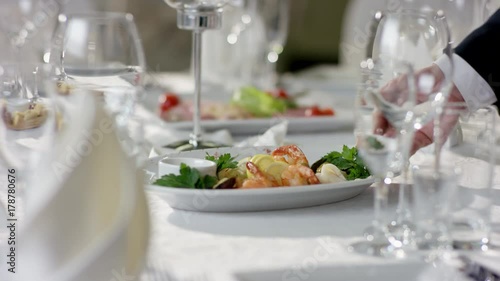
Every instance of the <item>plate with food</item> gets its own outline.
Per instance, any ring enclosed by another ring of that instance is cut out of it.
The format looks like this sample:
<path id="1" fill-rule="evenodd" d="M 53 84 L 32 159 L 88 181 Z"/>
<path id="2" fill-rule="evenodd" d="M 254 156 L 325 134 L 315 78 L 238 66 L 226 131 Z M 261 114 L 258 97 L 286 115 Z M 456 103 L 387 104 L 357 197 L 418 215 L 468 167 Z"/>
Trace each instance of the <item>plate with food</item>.
<path id="1" fill-rule="evenodd" d="M 286 145 L 278 147 L 250 147 L 242 148 L 230 147 L 180 152 L 150 159 L 146 167 L 146 171 L 155 175 L 146 187 L 147 191 L 157 195 L 174 208 L 178 209 L 203 212 L 237 212 L 274 210 L 316 206 L 345 200 L 355 197 L 373 183 L 370 173 L 358 155 L 355 147 L 344 146 L 342 150 L 329 152 L 311 165 L 302 150 L 295 145 Z M 178 163 L 178 172 L 173 173 L 171 167 L 165 172 L 165 163 Z M 206 160 L 215 164 L 213 169 L 207 163 L 193 160 Z M 189 162 L 196 166 L 191 167 Z"/>
<path id="2" fill-rule="evenodd" d="M 214 95 L 202 100 L 201 109 L 202 126 L 206 130 L 210 131 L 226 129 L 235 134 L 256 134 L 284 120 L 288 120 L 288 132 L 310 132 L 339 130 L 351 127 L 353 123 L 352 111 L 341 107 L 332 107 L 332 97 L 327 95 L 321 97 L 303 93 L 289 94 L 283 89 L 266 92 L 253 87 L 242 87 L 231 95 L 218 96 Z M 178 95 L 170 92 L 166 92 L 149 98 L 146 107 L 155 112 L 171 127 L 182 130 L 192 130 L 192 123 L 193 109 L 192 102 L 190 97 Z"/>

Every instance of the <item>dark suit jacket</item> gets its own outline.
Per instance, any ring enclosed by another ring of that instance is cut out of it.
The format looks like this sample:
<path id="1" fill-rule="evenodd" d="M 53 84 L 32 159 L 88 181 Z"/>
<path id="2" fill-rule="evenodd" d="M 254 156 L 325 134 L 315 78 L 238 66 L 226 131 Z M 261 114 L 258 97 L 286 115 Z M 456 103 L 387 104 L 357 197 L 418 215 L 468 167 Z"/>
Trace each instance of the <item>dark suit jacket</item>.
<path id="1" fill-rule="evenodd" d="M 455 49 L 455 53 L 461 57 L 466 61 L 484 78 L 494 91 L 497 98 L 496 106 L 500 108 L 500 8 L 480 27 L 467 36 Z"/>

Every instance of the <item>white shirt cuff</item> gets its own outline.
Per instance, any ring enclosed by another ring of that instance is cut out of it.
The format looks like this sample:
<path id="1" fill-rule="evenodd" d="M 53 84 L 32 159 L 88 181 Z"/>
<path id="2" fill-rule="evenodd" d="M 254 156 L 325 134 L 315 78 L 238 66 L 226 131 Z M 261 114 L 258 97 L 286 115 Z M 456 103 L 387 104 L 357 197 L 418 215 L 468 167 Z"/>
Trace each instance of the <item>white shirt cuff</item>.
<path id="1" fill-rule="evenodd" d="M 481 107 L 490 105 L 496 102 L 497 99 L 494 92 L 487 82 L 462 58 L 454 53 L 452 57 L 454 66 L 452 82 L 453 82 L 461 94 L 468 107 L 471 112 L 475 111 Z M 446 55 L 442 55 L 435 63 L 444 73 L 447 80 L 452 68 L 450 60 L 448 59 Z"/>

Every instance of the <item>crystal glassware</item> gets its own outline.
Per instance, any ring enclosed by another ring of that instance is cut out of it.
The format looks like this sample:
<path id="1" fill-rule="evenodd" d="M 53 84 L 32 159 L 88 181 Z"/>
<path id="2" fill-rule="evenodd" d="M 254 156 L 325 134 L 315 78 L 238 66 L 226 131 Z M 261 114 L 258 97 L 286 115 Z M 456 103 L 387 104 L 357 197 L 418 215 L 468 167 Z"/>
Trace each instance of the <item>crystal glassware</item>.
<path id="1" fill-rule="evenodd" d="M 28 186 L 29 182 L 39 165 L 42 165 L 41 160 L 45 154 L 50 153 L 53 146 L 53 142 L 58 131 L 59 119 L 59 110 L 53 99 L 56 88 L 53 78 L 52 68 L 48 65 L 29 63 L 12 64 L 8 63 L 0 63 L 0 105 L 2 114 L 0 124 L 0 165 L 5 172 L 4 176 L 9 184 L 1 191 L 0 198 L 10 218 L 17 219 L 23 215 L 25 209 L 27 194 L 36 190 L 36 186 Z M 23 84 L 25 91 L 37 99 L 26 99 L 23 93 L 17 88 L 11 86 L 20 74 L 24 77 Z"/>
<path id="2" fill-rule="evenodd" d="M 411 9 L 426 12 L 430 10 L 442 10 L 446 15 L 451 33 L 453 44 L 455 46 L 459 44 L 469 33 L 479 26 L 489 17 L 490 13 L 491 0 L 478 0 L 472 1 L 450 0 L 386 0 L 386 8 L 393 12 L 404 9 Z"/>
<path id="3" fill-rule="evenodd" d="M 194 110 L 193 115 L 193 131 L 190 136 L 190 140 L 183 140 L 165 146 L 179 150 L 188 150 L 218 147 L 223 145 L 214 142 L 203 140 L 202 136 L 201 119 L 201 88 L 202 84 L 201 69 L 202 31 L 221 28 L 222 14 L 222 7 L 226 4 L 227 0 L 165 0 L 166 3 L 177 10 L 177 24 L 180 29 L 191 30 L 193 39 L 192 54 L 195 87 L 193 98 Z"/>
<path id="4" fill-rule="evenodd" d="M 52 44 L 50 52 L 50 61 L 58 74 L 59 82 L 69 93 L 76 91 L 83 91 L 96 95 L 104 108 L 115 120 L 123 144 L 128 145 L 135 142 L 128 131 L 128 122 L 134 115 L 134 108 L 142 93 L 143 78 L 146 66 L 144 53 L 138 32 L 132 15 L 123 13 L 91 12 L 79 14 L 60 14 L 52 40 Z M 128 152 L 132 151 L 127 147 Z"/>
<path id="5" fill-rule="evenodd" d="M 37 40 L 43 40 L 51 33 L 46 31 L 52 24 L 62 6 L 62 2 L 53 0 L 5 0 L 0 2 L 0 29 L 4 35 L 0 44 L 3 50 L 0 59 L 4 63 L 10 62 L 13 66 L 22 62 L 27 63 L 42 62 L 42 56 L 37 48 L 42 44 L 38 44 Z M 25 98 L 31 98 L 24 85 L 22 73 L 24 74 L 23 70 L 18 70 L 14 80 L 10 87 L 17 88 L 15 91 L 21 91 Z"/>
<path id="6" fill-rule="evenodd" d="M 250 84 L 265 90 L 271 90 L 275 88 L 277 81 L 276 64 L 279 58 L 279 55 L 283 52 L 285 43 L 288 35 L 289 13 L 289 0 L 246 0 L 245 9 L 252 20 L 250 28 L 254 31 L 246 36 L 252 37 L 247 39 L 247 53 L 252 52 L 248 47 L 253 46 L 256 52 L 256 59 L 251 62 L 248 58 L 242 66 L 243 80 Z"/>
<path id="7" fill-rule="evenodd" d="M 498 115 L 497 109 L 491 106 L 483 107 L 474 112 L 469 112 L 466 103 L 447 103 L 439 117 L 440 121 L 433 131 L 428 129 L 427 134 L 434 139 L 434 144 L 419 150 L 411 159 L 414 175 L 415 188 L 414 193 L 415 206 L 414 210 L 417 234 L 415 238 L 419 249 L 430 250 L 449 250 L 453 248 L 463 250 L 487 250 L 490 246 L 491 211 L 493 198 L 492 193 L 493 178 L 496 159 L 496 122 Z M 434 152 L 440 149 L 440 158 L 436 161 Z"/>
<path id="8" fill-rule="evenodd" d="M 387 228 L 389 180 L 395 168 L 395 155 L 400 147 L 397 138 L 377 134 L 377 127 L 380 119 L 373 116 L 384 116 L 392 122 L 397 122 L 400 128 L 406 128 L 412 125 L 413 114 L 410 109 L 415 105 L 415 93 L 414 88 L 408 86 L 414 84 L 413 68 L 408 63 L 400 62 L 397 67 L 393 64 L 394 74 L 405 82 L 395 85 L 391 92 L 380 93 L 381 87 L 378 80 L 382 74 L 380 66 L 375 65 L 371 59 L 361 63 L 363 80 L 356 98 L 355 111 L 355 135 L 359 154 L 367 166 L 375 180 L 374 191 L 374 218 L 370 227 L 365 230 L 366 241 L 359 242 L 349 246 L 351 250 L 361 253 L 376 256 L 387 256 L 402 257 L 404 253 L 401 248 L 401 243 L 394 238 Z"/>
<path id="9" fill-rule="evenodd" d="M 401 120 L 405 116 L 405 112 L 382 114 L 383 118 L 387 123 L 385 128 L 378 132 L 385 135 L 399 135 L 400 147 L 396 155 L 401 164 L 401 170 L 403 181 L 399 188 L 399 201 L 395 219 L 391 222 L 389 230 L 405 245 L 412 247 L 411 237 L 411 215 L 406 184 L 409 180 L 408 175 L 408 159 L 412 149 L 413 132 L 427 126 L 433 126 L 433 119 L 447 100 L 452 84 L 448 77 L 452 76 L 453 67 L 451 43 L 451 37 L 443 11 L 429 10 L 425 11 L 413 9 L 400 9 L 396 11 L 383 11 L 374 36 L 371 54 L 375 70 L 378 69 L 379 76 L 374 78 L 377 82 L 381 96 L 391 95 L 393 100 L 400 102 L 406 102 L 406 94 L 403 88 L 407 78 L 400 78 L 397 70 L 399 62 L 404 62 L 411 65 L 415 70 L 413 87 L 416 93 L 415 108 L 406 108 L 412 111 L 412 127 L 403 128 L 399 126 Z M 436 60 L 444 60 L 451 67 L 439 76 L 430 67 Z M 380 109 L 388 108 L 382 101 L 378 103 Z M 395 85 L 398 91 L 394 92 Z"/>

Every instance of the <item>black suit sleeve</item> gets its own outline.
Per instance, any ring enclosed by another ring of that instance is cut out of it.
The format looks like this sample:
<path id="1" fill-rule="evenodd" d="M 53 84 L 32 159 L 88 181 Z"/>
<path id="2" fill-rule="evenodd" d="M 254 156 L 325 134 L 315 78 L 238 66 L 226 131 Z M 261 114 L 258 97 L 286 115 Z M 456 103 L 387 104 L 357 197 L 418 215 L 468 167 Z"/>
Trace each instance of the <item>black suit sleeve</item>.
<path id="1" fill-rule="evenodd" d="M 497 101 L 495 105 L 500 106 L 500 8 L 480 27 L 467 36 L 455 49 L 455 53 L 461 57 L 478 72 L 481 76 L 491 87 L 497 97 Z"/>

